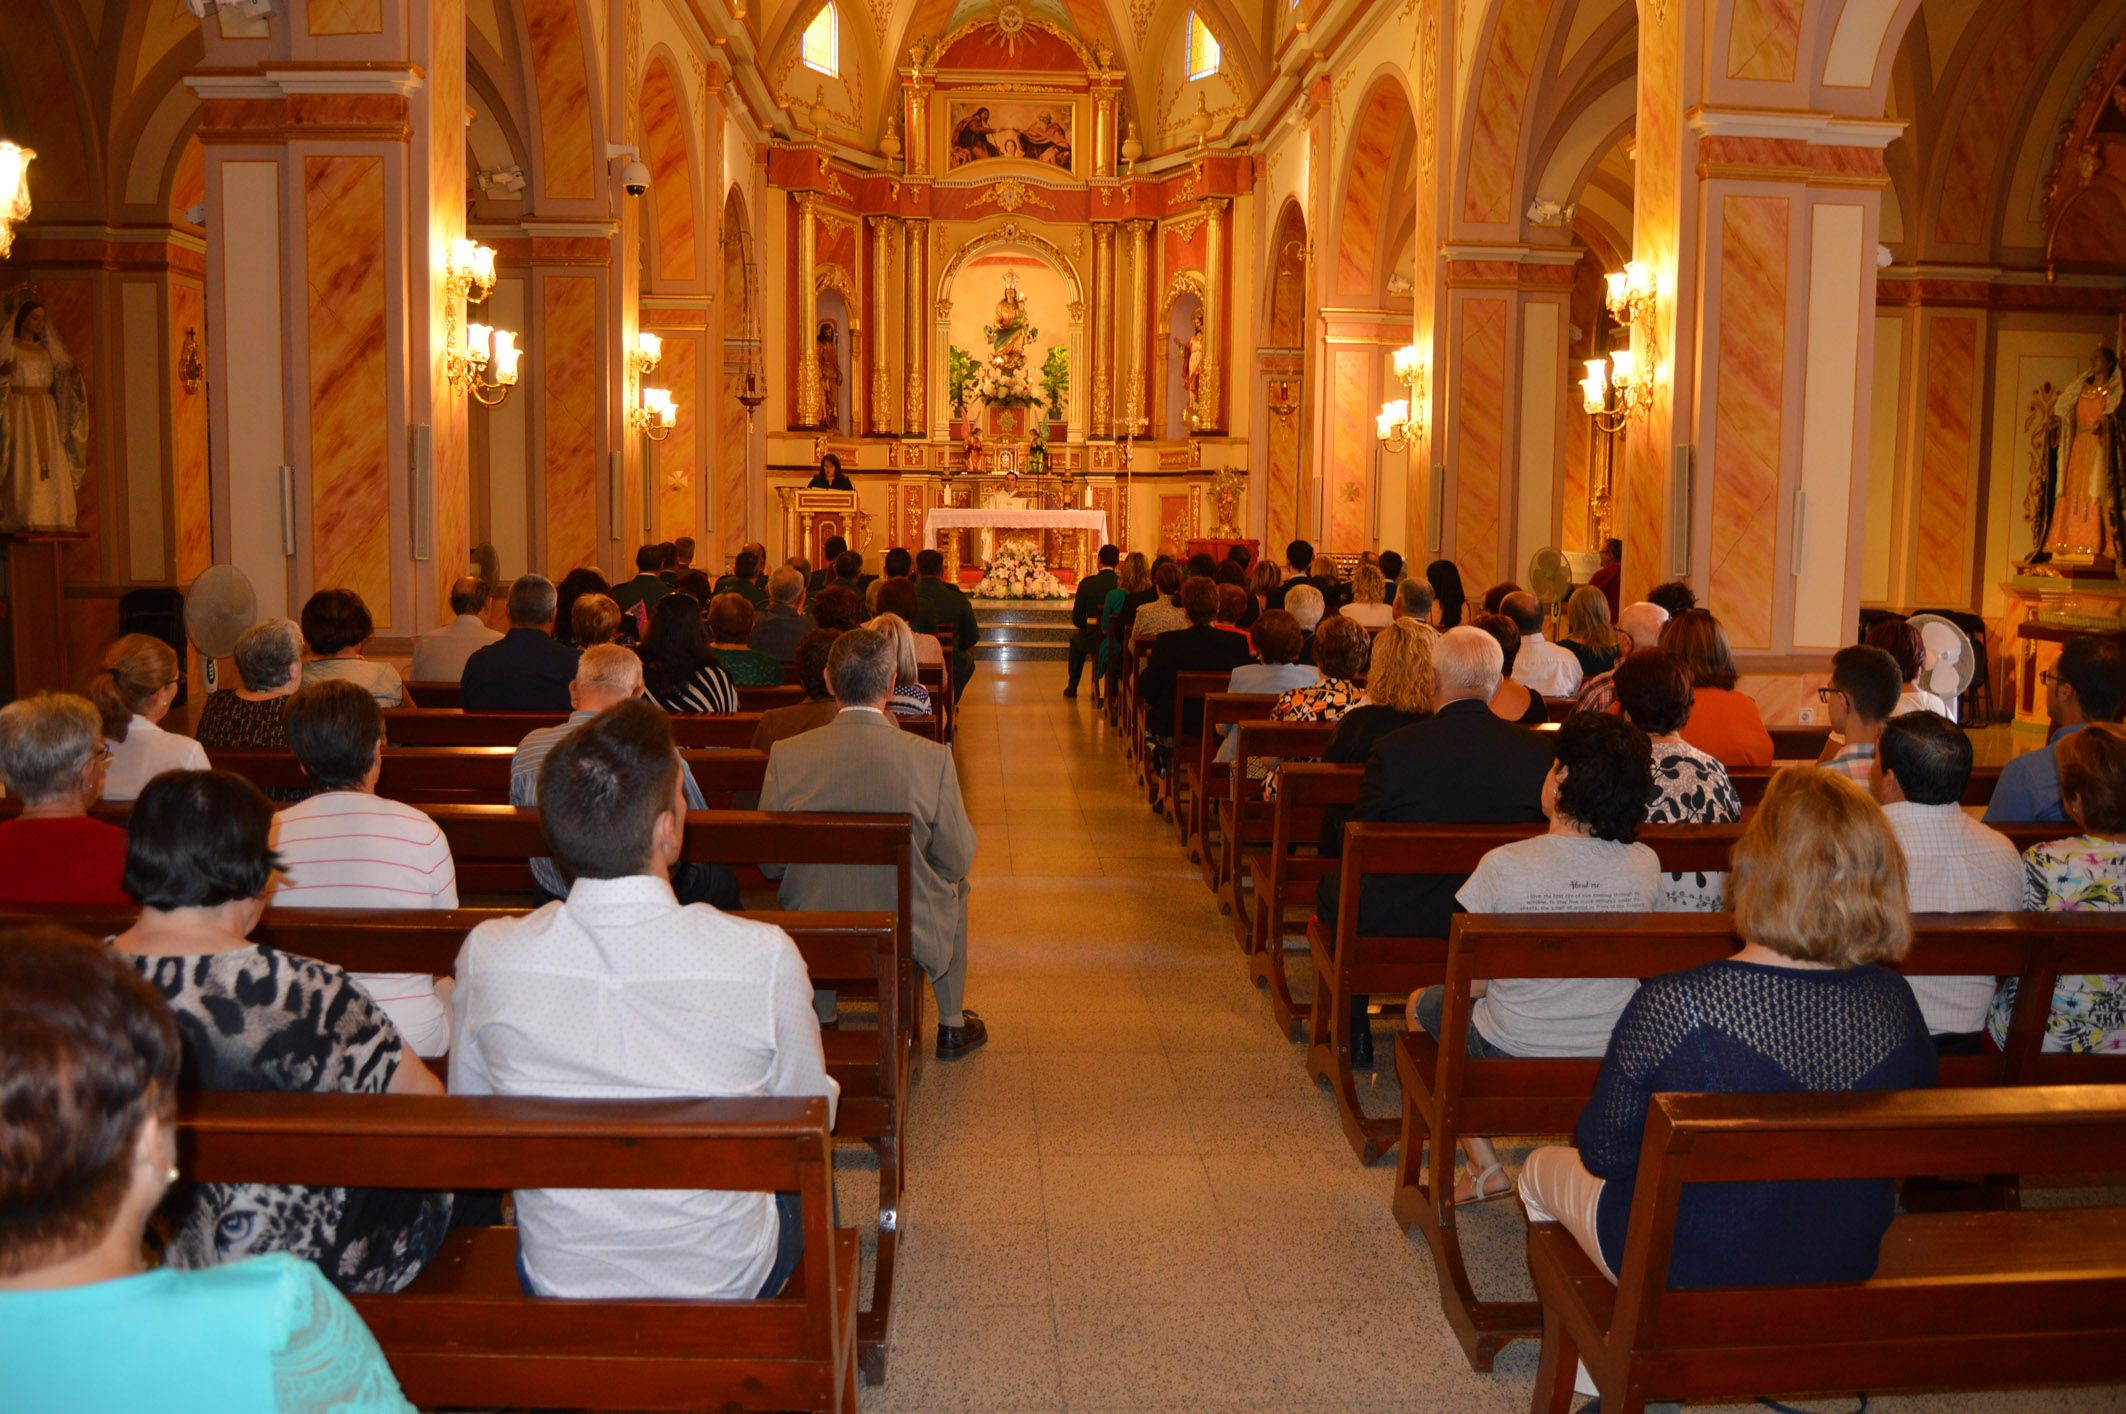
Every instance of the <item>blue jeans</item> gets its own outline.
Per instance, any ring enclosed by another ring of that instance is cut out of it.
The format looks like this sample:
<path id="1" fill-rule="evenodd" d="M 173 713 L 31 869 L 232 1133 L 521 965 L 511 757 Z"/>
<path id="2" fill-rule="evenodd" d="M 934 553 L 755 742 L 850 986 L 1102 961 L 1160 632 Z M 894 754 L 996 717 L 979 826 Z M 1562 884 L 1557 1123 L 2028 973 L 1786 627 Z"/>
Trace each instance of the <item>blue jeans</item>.
<path id="1" fill-rule="evenodd" d="M 1419 993 L 1413 1008 L 1415 1018 L 1423 1030 L 1437 1042 L 1442 1028 L 1444 1007 L 1444 987 L 1436 985 L 1425 988 Z M 1484 1038 L 1473 1022 L 1466 1029 L 1465 1053 L 1472 1058 L 1497 1059 L 1512 1058 L 1511 1054 L 1497 1047 Z"/>
<path id="2" fill-rule="evenodd" d="M 802 1259 L 803 1231 L 800 1196 L 793 1192 L 777 1192 L 775 1198 L 778 1234 L 775 1258 L 756 1300 L 770 1299 L 781 1293 Z M 521 1286 L 526 1294 L 536 1295 L 520 1247 L 516 1261 Z"/>

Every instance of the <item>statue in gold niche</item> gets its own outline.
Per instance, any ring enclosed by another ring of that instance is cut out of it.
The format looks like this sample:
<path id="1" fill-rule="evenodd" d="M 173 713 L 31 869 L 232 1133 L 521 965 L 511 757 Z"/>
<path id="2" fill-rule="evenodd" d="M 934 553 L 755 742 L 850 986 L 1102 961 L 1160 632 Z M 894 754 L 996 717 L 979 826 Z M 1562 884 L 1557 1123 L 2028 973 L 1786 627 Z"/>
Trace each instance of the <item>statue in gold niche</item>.
<path id="1" fill-rule="evenodd" d="M 2093 354 L 2089 370 L 2066 386 L 2048 408 L 2032 406 L 2033 478 L 2027 508 L 2037 550 L 2029 563 L 2110 572 L 2116 568 L 2126 536 L 2126 507 L 2121 478 L 2126 469 L 2126 441 L 2118 414 L 2122 388 L 2117 354 L 2111 347 L 2099 347 Z"/>
<path id="2" fill-rule="evenodd" d="M 822 321 L 818 327 L 815 346 L 820 394 L 820 417 L 818 426 L 826 431 L 838 433 L 842 430 L 840 412 L 841 375 L 839 357 L 837 327 L 832 321 Z"/>
<path id="3" fill-rule="evenodd" d="M 77 525 L 76 490 L 84 476 L 88 420 L 84 382 L 44 305 L 25 290 L 0 310 L 0 324 L 9 340 L 0 350 L 0 530 L 73 531 Z"/>

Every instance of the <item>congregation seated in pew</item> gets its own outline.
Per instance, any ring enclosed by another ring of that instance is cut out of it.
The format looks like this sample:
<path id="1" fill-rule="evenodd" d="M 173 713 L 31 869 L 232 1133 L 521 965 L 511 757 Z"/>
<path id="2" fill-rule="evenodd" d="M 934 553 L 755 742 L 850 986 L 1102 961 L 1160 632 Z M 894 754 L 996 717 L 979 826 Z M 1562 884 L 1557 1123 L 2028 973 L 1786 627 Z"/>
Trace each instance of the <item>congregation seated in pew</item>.
<path id="1" fill-rule="evenodd" d="M 1657 647 L 1636 648 L 1610 676 L 1611 696 L 1627 720 L 1649 736 L 1654 790 L 1644 818 L 1650 824 L 1725 824 L 1741 819 L 1742 803 L 1724 765 L 1683 738 L 1694 705 L 1694 690 L 1688 667 L 1681 659 Z M 1669 911 L 1720 911 L 1725 905 L 1725 875 L 1717 871 L 1685 873 L 1667 872 L 1660 907 Z"/>
<path id="2" fill-rule="evenodd" d="M 736 686 L 779 686 L 784 680 L 782 660 L 748 646 L 755 627 L 757 612 L 751 600 L 742 595 L 726 593 L 709 598 L 703 613 L 709 631 L 710 647 L 726 677 Z"/>
<path id="3" fill-rule="evenodd" d="M 1900 670 L 1895 660 L 1884 650 L 1860 645 L 1845 647 L 1833 655 L 1830 683 L 1817 691 L 1819 699 L 1826 704 L 1832 729 L 1823 749 L 1820 765 L 1867 788 L 1872 779 L 1877 745 L 1884 725 L 1895 712 L 1901 686 Z"/>
<path id="4" fill-rule="evenodd" d="M 1660 635 L 1668 620 L 1668 611 L 1656 604 L 1643 601 L 1625 606 L 1617 618 L 1615 640 L 1620 663 L 1633 653 L 1658 647 Z M 1615 705 L 1614 680 L 1616 667 L 1605 672 L 1586 678 L 1575 700 L 1574 710 L 1599 712 L 1610 711 Z"/>
<path id="5" fill-rule="evenodd" d="M 2078 832 L 2075 836 L 2032 846 L 2025 854 L 2024 909 L 2037 912 L 2126 910 L 2126 728 L 2107 721 L 2092 723 L 2056 743 L 2058 783 L 2063 812 Z M 2126 1052 L 2126 975 L 2075 973 L 2057 980 L 2042 1043 L 2045 1052 Z M 1986 1027 L 1995 1045 L 2004 1044 L 2017 989 L 2010 980 L 1993 1000 Z"/>
<path id="6" fill-rule="evenodd" d="M 1187 625 L 1160 633 L 1154 640 L 1151 655 L 1139 678 L 1140 691 L 1149 708 L 1149 729 L 1154 739 L 1167 739 L 1175 729 L 1175 677 L 1182 672 L 1229 672 L 1247 662 L 1251 656 L 1246 639 L 1236 634 L 1223 632 L 1214 625 L 1218 586 L 1207 577 L 1191 577 L 1180 587 L 1179 602 Z M 1201 725 L 1201 704 L 1192 702 L 1191 720 L 1180 723 L 1182 733 L 1192 735 Z M 1140 633 L 1145 615 L 1139 612 Z"/>
<path id="7" fill-rule="evenodd" d="M 509 628 L 499 640 L 470 654 L 462 676 L 461 705 L 466 712 L 520 711 L 567 712 L 567 687 L 574 675 L 577 651 L 554 638 L 558 599 L 556 587 L 543 576 L 527 573 L 513 582 L 507 601 Z M 571 604 L 571 614 L 581 602 L 581 595 Z"/>
<path id="8" fill-rule="evenodd" d="M 415 638 L 409 675 L 416 682 L 459 682 L 470 654 L 500 639 L 502 634 L 486 625 L 482 615 L 489 598 L 487 583 L 476 576 L 462 576 L 452 582 L 448 595 L 453 620 Z"/>
<path id="9" fill-rule="evenodd" d="M 413 1414 L 376 1342 L 348 1302 L 303 1254 L 266 1248 L 221 1262 L 146 1268 L 148 1224 L 177 1178 L 176 1099 L 188 1047 L 180 1040 L 179 1017 L 131 965 L 132 959 L 61 927 L 46 925 L 18 931 L 0 949 L 0 1062 L 9 1124 L 0 1139 L 0 1383 L 12 1414 L 72 1414 L 86 1410 L 154 1409 L 175 1414 L 280 1414 L 284 1391 L 305 1391 L 306 1407 L 358 1409 L 370 1414 Z"/>
<path id="10" fill-rule="evenodd" d="M 1965 814 L 1959 804 L 1972 770 L 1972 745 L 1960 726 L 1928 710 L 1894 717 L 1884 725 L 1876 748 L 1872 789 L 1897 840 L 1905 865 L 1909 906 L 1917 913 L 2012 912 L 2024 907 L 2023 862 L 2013 845 L 1996 831 Z M 1911 978 L 1911 987 L 1939 1052 L 1953 1054 L 1975 1051 L 1997 988 L 1994 977 L 1932 977 Z"/>
<path id="11" fill-rule="evenodd" d="M 580 567 L 565 574 L 556 587 L 556 616 L 553 637 L 565 647 L 584 648 L 593 645 L 577 636 L 574 608 L 581 599 L 592 596 L 611 597 L 611 586 L 603 575 L 594 568 Z M 614 607 L 616 633 L 621 631 L 617 602 Z"/>
<path id="12" fill-rule="evenodd" d="M 147 634 L 123 635 L 104 652 L 101 669 L 89 673 L 83 694 L 98 710 L 111 756 L 103 780 L 103 800 L 134 800 L 150 779 L 167 770 L 208 768 L 208 759 L 199 742 L 162 727 L 183 684 L 180 662 L 171 646 Z"/>
<path id="13" fill-rule="evenodd" d="M 1458 907 L 1472 913 L 1656 912 L 1661 903 L 1661 877 L 1655 853 L 1636 839 L 1654 783 L 1647 735 L 1629 722 L 1610 715 L 1577 714 L 1555 733 L 1556 755 L 1541 785 L 1541 809 L 1550 821 L 1547 833 L 1488 851 L 1453 896 Z M 1470 1055 L 1489 1057 L 1600 1055 L 1635 987 L 1626 979 L 1516 979 L 1491 982 L 1472 1008 L 1466 1044 Z M 1485 1201 L 1514 1191 L 1488 1138 L 1464 1138 L 1471 1169 L 1456 1201 Z M 1434 985 L 1410 997 L 1408 1021 L 1439 1039 L 1445 989 Z"/>
<path id="14" fill-rule="evenodd" d="M 286 618 L 275 618 L 251 627 L 238 640 L 233 654 L 239 677 L 238 686 L 209 693 L 195 723 L 194 736 L 204 750 L 286 750 L 287 742 L 284 714 L 289 700 L 301 685 L 303 642 L 299 626 Z M 286 804 L 305 798 L 307 790 L 283 788 L 266 791 L 270 799 Z"/>
<path id="15" fill-rule="evenodd" d="M 806 634 L 797 646 L 794 664 L 806 700 L 793 705 L 769 709 L 761 714 L 750 745 L 754 750 L 769 751 L 779 741 L 831 723 L 839 711 L 827 681 L 827 662 L 840 630 L 817 628 Z M 925 635 L 919 637 L 935 644 L 936 640 Z"/>
<path id="16" fill-rule="evenodd" d="M 669 881 L 683 845 L 686 779 L 665 714 L 632 697 L 605 710 L 552 745 L 539 771 L 540 820 L 569 895 L 522 917 L 482 923 L 469 935 L 455 965 L 456 1044 L 450 1071 L 451 1093 L 609 1098 L 663 1096 L 821 1096 L 832 1110 L 839 1089 L 827 1074 L 808 972 L 793 942 L 780 928 L 677 899 Z M 794 1195 L 649 1190 L 621 1193 L 552 1189 L 517 1193 L 520 1268 L 527 1291 L 558 1297 L 772 1297 L 780 1292 L 801 1257 L 802 1230 Z"/>
<path id="17" fill-rule="evenodd" d="M 1631 997 L 1610 1038 L 1592 1098 L 1578 1122 L 1574 1147 L 1538 1147 L 1524 1164 L 1518 1187 L 1531 1223 L 1558 1221 L 1612 1282 L 1622 1262 L 1648 1108 L 1657 1092 L 1892 1090 L 1932 1087 L 1936 1056 L 1909 984 L 1890 967 L 1910 946 L 1911 928 L 1898 845 L 1879 807 L 1856 785 L 1829 772 L 1792 766 L 1780 772 L 1734 850 L 1729 890 L 1742 947 L 1730 958 L 1646 981 Z M 1887 1179 L 1803 1184 L 1760 1182 L 1706 1185 L 1684 1192 L 1668 1274 L 1671 1286 L 1771 1285 L 1865 1280 L 1872 1272 L 1896 1202 Z"/>
<path id="18" fill-rule="evenodd" d="M 279 812 L 273 823 L 273 845 L 280 873 L 274 889 L 274 904 L 284 908 L 455 909 L 459 901 L 455 867 L 448 841 L 433 821 L 416 807 L 376 794 L 383 761 L 384 718 L 373 697 L 350 682 L 329 680 L 299 689 L 285 711 L 289 744 L 316 792 Z M 359 974 L 357 978 L 421 1057 L 442 1056 L 451 1048 L 447 984 L 422 974 Z"/>
<path id="19" fill-rule="evenodd" d="M 1984 818 L 1989 822 L 2015 821 L 2062 822 L 2066 820 L 2056 756 L 2060 744 L 2090 724 L 2115 720 L 2126 705 L 2126 643 L 2114 634 L 2078 634 L 2062 645 L 2056 664 L 2044 678 L 2046 707 L 2051 727 L 2045 746 L 2019 755 L 2005 764 Z"/>
<path id="20" fill-rule="evenodd" d="M 805 610 L 806 576 L 786 564 L 770 574 L 768 585 L 768 603 L 756 615 L 747 642 L 748 648 L 773 658 L 779 665 L 794 661 L 797 644 L 817 626 L 814 620 Z"/>
<path id="21" fill-rule="evenodd" d="M 1514 676 L 1522 646 L 1522 637 L 1518 626 L 1511 616 L 1498 612 L 1487 612 L 1476 616 L 1472 626 L 1495 638 L 1501 650 L 1503 669 L 1498 686 L 1489 704 L 1490 710 L 1501 720 L 1522 726 L 1540 725 L 1548 719 L 1547 705 L 1540 691 L 1525 684 Z"/>
<path id="22" fill-rule="evenodd" d="M 510 763 L 510 804 L 519 808 L 539 808 L 539 775 L 548 757 L 562 741 L 611 707 L 641 699 L 645 689 L 641 662 L 635 653 L 616 644 L 603 644 L 584 650 L 570 688 L 572 711 L 564 723 L 532 730 L 518 743 Z M 720 909 L 735 910 L 741 904 L 736 876 L 726 865 L 680 861 L 674 864 L 669 881 L 679 903 L 705 903 Z M 568 898 L 570 884 L 550 857 L 540 856 L 530 859 L 531 872 L 546 901 Z M 706 809 L 706 802 L 691 772 L 682 770 L 680 784 L 688 811 Z"/>
<path id="23" fill-rule="evenodd" d="M 0 824 L 0 903 L 33 904 L 125 905 L 127 896 L 122 885 L 126 845 L 125 830 L 87 816 L 102 795 L 112 751 L 104 739 L 102 718 L 91 701 L 69 694 L 42 693 L 0 706 L 0 775 L 9 796 L 21 802 L 21 814 Z"/>
<path id="24" fill-rule="evenodd" d="M 362 651 L 375 630 L 372 615 L 361 595 L 349 588 L 326 588 L 311 595 L 301 610 L 300 624 L 308 655 L 303 665 L 303 685 L 330 680 L 352 681 L 371 693 L 384 709 L 416 705 L 407 695 L 397 669 L 388 660 L 367 658 Z"/>
<path id="25" fill-rule="evenodd" d="M 1690 672 L 1693 686 L 1692 714 L 1682 733 L 1684 740 L 1728 767 L 1769 766 L 1774 758 L 1773 743 L 1755 701 L 1735 688 L 1740 675 L 1724 628 L 1711 612 L 1694 607 L 1670 608 L 1670 617 L 1661 631 L 1659 646 L 1683 660 Z M 1657 596 L 1670 586 L 1658 586 L 1650 595 L 1656 604 L 1667 607 Z M 1671 603 L 1684 604 L 1684 598 L 1672 596 Z"/>
<path id="26" fill-rule="evenodd" d="M 438 1094 L 444 1088 L 363 983 L 337 967 L 250 942 L 281 860 L 272 846 L 273 807 L 248 781 L 224 772 L 172 772 L 148 784 L 130 814 L 125 886 L 142 911 L 113 945 L 167 1000 L 184 1041 L 183 1086 L 192 1090 L 278 1090 L 339 1093 Z M 200 1268 L 275 1251 L 314 1261 L 327 1280 L 346 1292 L 397 1291 L 411 1282 L 438 1247 L 450 1223 L 452 1195 L 326 1187 L 208 1184 L 183 1192 L 171 1218 L 163 1260 L 178 1268 Z M 320 686 L 368 699 L 349 683 Z"/>
<path id="27" fill-rule="evenodd" d="M 862 626 L 883 636 L 892 644 L 895 669 L 893 693 L 888 702 L 888 710 L 895 716 L 929 716 L 934 709 L 929 693 L 918 679 L 917 637 L 937 641 L 929 635 L 915 635 L 906 620 L 888 611 L 873 618 Z"/>
<path id="28" fill-rule="evenodd" d="M 659 599 L 651 612 L 641 649 L 647 693 L 652 701 L 670 713 L 729 713 L 738 710 L 737 690 L 710 646 L 710 637 L 699 602 L 690 595 L 674 592 Z"/>

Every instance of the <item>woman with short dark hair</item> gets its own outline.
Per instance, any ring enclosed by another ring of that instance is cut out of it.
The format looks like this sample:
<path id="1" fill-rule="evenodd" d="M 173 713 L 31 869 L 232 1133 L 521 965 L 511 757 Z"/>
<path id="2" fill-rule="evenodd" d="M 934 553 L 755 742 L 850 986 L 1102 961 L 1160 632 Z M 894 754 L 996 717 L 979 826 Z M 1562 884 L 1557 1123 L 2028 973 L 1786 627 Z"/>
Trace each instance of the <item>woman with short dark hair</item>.
<path id="1" fill-rule="evenodd" d="M 359 1317 L 310 1262 L 285 1254 L 261 1256 L 207 1272 L 143 1268 L 146 1223 L 178 1176 L 174 1118 L 182 1048 L 173 1015 L 124 958 L 68 930 L 47 926 L 18 932 L 0 943 L 0 1108 L 9 1118 L 0 1135 L 0 1378 L 15 1414 L 68 1414 L 77 1410 L 151 1409 L 189 1414 L 272 1414 L 293 1407 L 280 1396 L 301 1389 L 304 1408 L 410 1412 L 388 1365 Z"/>
<path id="2" fill-rule="evenodd" d="M 194 733 L 202 746 L 215 749 L 284 750 L 288 747 L 283 715 L 289 699 L 302 683 L 304 639 L 297 624 L 285 618 L 272 618 L 253 627 L 240 636 L 233 654 L 241 683 L 233 690 L 226 688 L 206 695 Z M 284 788 L 267 791 L 269 798 L 284 804 L 302 800 L 308 791 Z"/>
<path id="3" fill-rule="evenodd" d="M 313 593 L 301 611 L 301 630 L 311 657 L 303 666 L 302 684 L 332 680 L 351 680 L 369 691 L 383 708 L 391 709 L 416 705 L 406 693 L 397 670 L 388 662 L 363 658 L 362 647 L 373 633 L 373 619 L 362 597 L 350 588 L 329 588 Z"/>
<path id="4" fill-rule="evenodd" d="M 1660 648 L 1638 649 L 1616 669 L 1612 680 L 1617 704 L 1628 719 L 1651 738 L 1654 789 L 1645 821 L 1660 824 L 1729 824 L 1741 818 L 1741 802 L 1724 764 L 1685 740 L 1681 731 L 1690 719 L 1694 692 L 1690 671 L 1680 658 Z M 1667 911 L 1720 911 L 1725 908 L 1726 878 L 1725 872 L 1667 873 L 1661 907 Z"/>
<path id="5" fill-rule="evenodd" d="M 185 1042 L 184 1089 L 439 1094 L 443 1084 L 408 1048 L 382 1008 L 341 968 L 249 942 L 279 862 L 270 845 L 273 808 L 247 780 L 226 772 L 178 772 L 151 781 L 130 814 L 125 887 L 142 906 L 138 922 L 113 944 L 167 1000 Z M 439 1245 L 450 1220 L 449 1194 L 213 1183 L 193 1189 L 174 1211 L 166 1256 L 172 1266 L 197 1269 L 277 1250 L 315 1261 L 328 1280 L 345 1292 L 395 1292 L 410 1283 Z"/>
<path id="6" fill-rule="evenodd" d="M 646 692 L 660 706 L 673 713 L 731 713 L 739 709 L 735 688 L 710 645 L 710 637 L 700 602 L 690 595 L 674 592 L 659 599 L 653 609 L 641 646 Z"/>
<path id="7" fill-rule="evenodd" d="M 1489 703 L 1492 712 L 1501 719 L 1525 726 L 1542 725 L 1547 721 L 1548 707 L 1543 697 L 1514 679 L 1512 673 L 1521 643 L 1521 632 L 1513 619 L 1502 613 L 1483 613 L 1474 618 L 1473 625 L 1491 635 L 1500 645 L 1503 655 L 1503 664 L 1500 682 Z"/>

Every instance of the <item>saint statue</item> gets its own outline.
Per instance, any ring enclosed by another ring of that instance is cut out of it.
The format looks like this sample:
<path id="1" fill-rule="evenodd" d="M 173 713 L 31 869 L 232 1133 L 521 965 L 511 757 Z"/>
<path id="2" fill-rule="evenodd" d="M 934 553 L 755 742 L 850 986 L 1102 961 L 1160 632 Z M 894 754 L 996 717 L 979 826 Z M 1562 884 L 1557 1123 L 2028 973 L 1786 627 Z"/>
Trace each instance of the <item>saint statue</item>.
<path id="1" fill-rule="evenodd" d="M 1205 349 L 1202 314 L 1198 313 L 1194 318 L 1191 336 L 1186 340 L 1174 339 L 1184 358 L 1182 377 L 1185 392 L 1185 411 L 1192 415 L 1197 413 L 1200 379 Z"/>
<path id="2" fill-rule="evenodd" d="M 0 353 L 0 475 L 6 482 L 0 498 L 0 530 L 73 531 L 77 525 L 76 490 L 85 473 L 85 452 L 88 424 L 85 390 L 79 371 L 41 303 L 25 294 L 3 313 L 11 341 Z"/>
<path id="3" fill-rule="evenodd" d="M 819 324 L 815 346 L 821 402 L 819 428 L 836 433 L 841 432 L 840 409 L 841 373 L 839 364 L 837 331 L 834 322 L 826 321 Z"/>
<path id="4" fill-rule="evenodd" d="M 2126 537 L 2126 521 L 2122 521 L 2121 475 L 2126 473 L 2126 442 L 2118 415 L 2122 385 L 2116 350 L 2100 346 L 2092 356 L 2090 370 L 2067 385 L 2053 404 L 2050 417 L 2040 428 L 2030 511 L 2035 543 L 2041 552 L 2032 561 L 2063 565 L 2116 564 Z"/>

